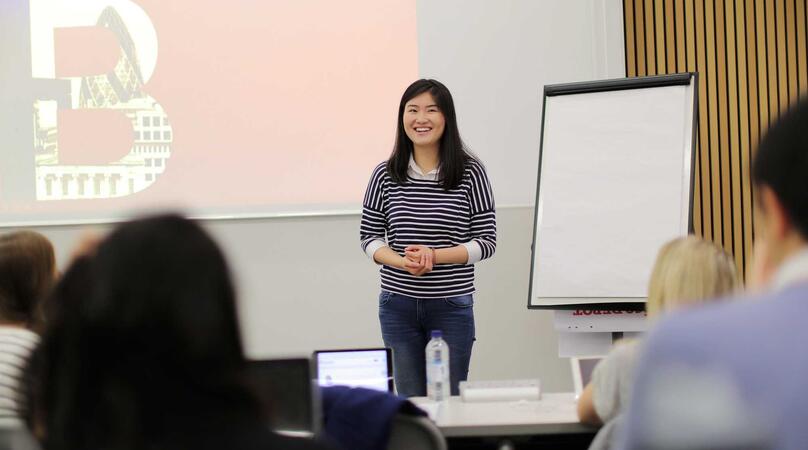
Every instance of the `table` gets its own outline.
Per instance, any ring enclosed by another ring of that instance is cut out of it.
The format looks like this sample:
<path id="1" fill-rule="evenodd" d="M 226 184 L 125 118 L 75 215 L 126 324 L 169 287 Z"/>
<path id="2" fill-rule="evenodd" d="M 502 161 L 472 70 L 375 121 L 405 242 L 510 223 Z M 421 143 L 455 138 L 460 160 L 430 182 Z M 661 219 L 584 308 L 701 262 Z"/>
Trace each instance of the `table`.
<path id="1" fill-rule="evenodd" d="M 486 438 L 503 442 L 511 438 L 540 440 L 561 435 L 577 435 L 576 442 L 580 441 L 583 449 L 587 447 L 597 429 L 580 423 L 577 417 L 575 395 L 571 393 L 543 393 L 541 400 L 535 401 L 482 402 L 474 403 L 463 403 L 460 397 L 451 397 L 447 402 L 437 403 L 422 397 L 410 398 L 414 403 L 428 412 L 430 416 L 447 439 L 460 438 Z M 510 448 L 500 443 L 499 448 Z"/>

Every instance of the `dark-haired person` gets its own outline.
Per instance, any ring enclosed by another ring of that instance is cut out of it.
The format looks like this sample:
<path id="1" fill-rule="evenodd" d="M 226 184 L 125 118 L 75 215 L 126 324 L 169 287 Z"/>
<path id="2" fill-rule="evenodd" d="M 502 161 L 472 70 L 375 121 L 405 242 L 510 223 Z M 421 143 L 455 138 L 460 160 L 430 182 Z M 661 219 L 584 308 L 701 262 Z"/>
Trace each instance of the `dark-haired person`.
<path id="1" fill-rule="evenodd" d="M 98 246 L 93 255 L 80 257 L 72 264 L 54 290 L 54 300 L 62 305 L 53 315 L 34 354 L 29 371 L 30 425 L 45 450 L 90 449 L 140 450 L 145 449 L 320 449 L 317 442 L 280 437 L 269 431 L 262 406 L 245 384 L 245 364 L 236 312 L 234 289 L 223 254 L 213 240 L 197 225 L 185 219 L 168 215 L 137 220 L 120 226 Z"/>
<path id="2" fill-rule="evenodd" d="M 20 382 L 23 370 L 31 353 L 39 341 L 39 336 L 32 330 L 39 320 L 41 303 L 49 291 L 55 279 L 56 267 L 53 247 L 50 241 L 41 234 L 30 231 L 18 231 L 0 236 L 0 428 L 21 427 L 25 407 Z"/>
<path id="3" fill-rule="evenodd" d="M 473 311 L 474 263 L 493 255 L 496 247 L 496 225 L 493 193 L 483 165 L 467 151 L 458 130 L 453 100 L 447 88 L 438 81 L 423 79 L 413 83 L 405 90 L 399 105 L 395 147 L 390 158 L 373 169 L 364 199 L 360 232 L 361 246 L 368 256 L 381 266 L 381 293 L 379 297 L 379 315 L 384 343 L 393 349 L 395 382 L 398 393 L 405 396 L 425 396 L 425 348 L 432 330 L 441 330 L 450 350 L 451 392 L 456 396 L 459 382 L 466 379 L 475 335 Z"/>
<path id="4" fill-rule="evenodd" d="M 726 303 L 676 315 L 661 324 L 649 337 L 639 364 L 625 429 L 625 448 L 634 449 L 804 449 L 808 448 L 808 392 L 805 381 L 808 376 L 808 354 L 805 350 L 808 334 L 805 319 L 808 315 L 808 102 L 804 99 L 772 126 L 760 144 L 753 161 L 752 174 L 756 198 L 754 281 L 764 283 L 763 290 L 745 301 Z"/>

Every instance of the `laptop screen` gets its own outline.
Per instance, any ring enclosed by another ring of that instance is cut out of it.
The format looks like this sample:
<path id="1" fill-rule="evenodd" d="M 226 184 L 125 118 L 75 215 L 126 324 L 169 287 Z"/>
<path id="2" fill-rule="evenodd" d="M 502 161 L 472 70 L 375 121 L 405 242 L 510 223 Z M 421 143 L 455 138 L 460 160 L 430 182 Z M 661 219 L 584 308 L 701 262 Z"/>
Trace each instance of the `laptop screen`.
<path id="1" fill-rule="evenodd" d="M 583 389 L 590 381 L 595 367 L 602 358 L 600 357 L 581 357 L 579 358 L 571 358 L 573 378 L 573 381 L 576 397 L 582 393 Z"/>
<path id="2" fill-rule="evenodd" d="M 251 385 L 264 404 L 270 421 L 270 427 L 274 430 L 285 434 L 306 436 L 318 433 L 319 415 L 319 398 L 314 389 L 310 358 L 287 358 L 283 359 L 248 361 L 248 377 Z"/>
<path id="3" fill-rule="evenodd" d="M 374 348 L 370 349 L 334 350 L 323 350 L 315 352 L 318 385 L 323 386 L 342 385 L 354 387 L 362 387 L 389 392 L 393 392 L 392 362 L 390 349 L 384 348 Z"/>

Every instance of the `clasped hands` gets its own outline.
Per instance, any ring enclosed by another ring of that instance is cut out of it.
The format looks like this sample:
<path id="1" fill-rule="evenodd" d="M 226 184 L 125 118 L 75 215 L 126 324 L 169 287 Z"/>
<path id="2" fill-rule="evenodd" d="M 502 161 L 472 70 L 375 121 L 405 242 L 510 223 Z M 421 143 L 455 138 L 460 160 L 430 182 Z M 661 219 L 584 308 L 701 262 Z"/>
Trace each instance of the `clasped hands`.
<path id="1" fill-rule="evenodd" d="M 420 276 L 430 272 L 435 264 L 435 251 L 434 249 L 424 245 L 410 245 L 405 248 L 405 254 L 402 268 L 414 276 Z"/>

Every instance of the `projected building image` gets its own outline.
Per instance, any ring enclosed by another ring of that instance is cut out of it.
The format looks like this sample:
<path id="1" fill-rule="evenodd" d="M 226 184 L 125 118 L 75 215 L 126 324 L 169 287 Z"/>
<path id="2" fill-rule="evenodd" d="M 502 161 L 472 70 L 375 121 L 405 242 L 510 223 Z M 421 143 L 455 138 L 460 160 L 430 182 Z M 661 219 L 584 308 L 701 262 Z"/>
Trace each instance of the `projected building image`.
<path id="1" fill-rule="evenodd" d="M 36 166 L 36 195 L 38 200 L 91 199 L 125 196 L 146 189 L 165 171 L 167 162 L 171 155 L 173 132 L 167 116 L 160 105 L 143 91 L 143 78 L 134 43 L 124 21 L 113 7 L 107 7 L 98 18 L 97 26 L 109 29 L 116 36 L 121 48 L 121 56 L 112 72 L 102 75 L 81 77 L 79 92 L 71 92 L 71 96 L 78 96 L 78 109 L 109 109 L 119 111 L 131 121 L 134 145 L 130 152 L 118 161 L 101 165 L 61 165 L 59 159 L 59 151 L 56 139 L 56 109 L 52 102 L 36 102 L 34 110 Z"/>

